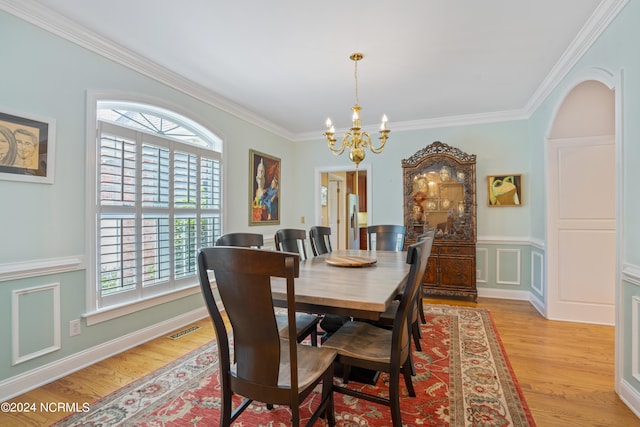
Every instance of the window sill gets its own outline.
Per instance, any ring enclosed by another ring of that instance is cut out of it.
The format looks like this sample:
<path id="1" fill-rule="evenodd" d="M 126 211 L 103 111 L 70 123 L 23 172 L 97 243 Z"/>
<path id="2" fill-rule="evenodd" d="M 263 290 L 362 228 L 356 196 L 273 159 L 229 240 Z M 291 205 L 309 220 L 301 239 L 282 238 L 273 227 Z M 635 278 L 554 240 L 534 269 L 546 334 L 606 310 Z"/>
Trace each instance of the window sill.
<path id="1" fill-rule="evenodd" d="M 196 294 L 200 294 L 200 288 L 198 283 L 188 287 L 158 295 L 142 300 L 135 301 L 128 303 L 116 306 L 107 307 L 103 309 L 85 313 L 83 316 L 86 320 L 87 326 L 91 326 L 97 324 L 130 314 L 165 303 Z"/>

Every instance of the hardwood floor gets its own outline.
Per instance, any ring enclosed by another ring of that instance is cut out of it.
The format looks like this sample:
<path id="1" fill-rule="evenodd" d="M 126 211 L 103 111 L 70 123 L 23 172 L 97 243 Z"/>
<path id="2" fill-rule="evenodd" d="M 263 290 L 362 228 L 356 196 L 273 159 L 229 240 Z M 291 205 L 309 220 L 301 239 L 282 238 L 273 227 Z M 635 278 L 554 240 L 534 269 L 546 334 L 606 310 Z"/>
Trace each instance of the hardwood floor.
<path id="1" fill-rule="evenodd" d="M 538 426 L 542 427 L 569 426 L 591 427 L 610 426 L 640 426 L 640 420 L 623 404 L 614 391 L 614 327 L 545 320 L 528 302 L 480 298 L 477 304 L 460 301 L 425 299 L 427 303 L 476 306 L 490 310 L 514 371 Z M 20 396 L 10 401 L 31 404 L 67 402 L 72 403 L 91 403 L 136 379 L 147 374 L 205 343 L 213 338 L 213 329 L 208 318 L 196 323 L 202 328 L 177 340 L 161 337 Z M 18 414 L 0 412 L 0 426 L 46 426 L 67 416 L 65 412 L 46 412 L 38 411 Z"/>

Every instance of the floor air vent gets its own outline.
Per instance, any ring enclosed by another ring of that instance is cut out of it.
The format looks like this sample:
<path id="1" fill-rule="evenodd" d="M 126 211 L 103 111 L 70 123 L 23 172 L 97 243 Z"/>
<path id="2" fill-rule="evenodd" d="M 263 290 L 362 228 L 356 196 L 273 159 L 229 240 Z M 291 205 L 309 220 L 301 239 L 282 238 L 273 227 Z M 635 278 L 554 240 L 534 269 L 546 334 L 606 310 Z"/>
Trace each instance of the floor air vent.
<path id="1" fill-rule="evenodd" d="M 188 334 L 196 331 L 200 329 L 200 326 L 194 325 L 189 327 L 188 327 L 173 334 L 168 336 L 169 339 L 175 340 L 180 338 Z"/>

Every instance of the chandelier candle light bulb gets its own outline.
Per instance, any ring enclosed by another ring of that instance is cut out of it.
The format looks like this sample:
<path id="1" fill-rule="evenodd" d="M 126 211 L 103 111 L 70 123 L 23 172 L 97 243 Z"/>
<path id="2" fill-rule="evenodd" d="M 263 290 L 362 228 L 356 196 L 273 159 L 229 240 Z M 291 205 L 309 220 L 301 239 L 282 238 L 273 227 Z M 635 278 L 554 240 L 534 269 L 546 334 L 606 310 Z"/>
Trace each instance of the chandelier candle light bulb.
<path id="1" fill-rule="evenodd" d="M 379 130 L 380 134 L 379 138 L 381 142 L 380 146 L 374 147 L 368 132 L 361 132 L 361 120 L 360 113 L 361 107 L 359 106 L 358 93 L 357 66 L 357 62 L 365 56 L 361 53 L 353 53 L 349 58 L 355 62 L 355 75 L 356 100 L 355 104 L 352 108 L 353 112 L 352 119 L 352 126 L 349 131 L 345 133 L 342 139 L 342 143 L 340 147 L 336 147 L 335 129 L 329 117 L 326 122 L 326 132 L 323 134 L 326 136 L 329 148 L 335 155 L 339 155 L 343 153 L 346 148 L 350 147 L 349 157 L 356 165 L 356 171 L 360 162 L 364 159 L 365 155 L 364 148 L 368 147 L 375 154 L 381 153 L 383 150 L 390 131 L 387 126 L 388 118 L 384 113 Z"/>

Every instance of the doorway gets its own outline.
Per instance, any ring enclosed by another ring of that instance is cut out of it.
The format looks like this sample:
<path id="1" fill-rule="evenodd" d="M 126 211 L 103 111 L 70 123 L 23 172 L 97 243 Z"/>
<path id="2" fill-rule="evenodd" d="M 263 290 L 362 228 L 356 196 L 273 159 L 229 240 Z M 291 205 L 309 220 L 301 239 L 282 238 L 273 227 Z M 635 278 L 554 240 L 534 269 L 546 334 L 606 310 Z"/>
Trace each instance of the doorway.
<path id="1" fill-rule="evenodd" d="M 350 223 L 348 218 L 349 208 L 348 202 L 350 193 L 355 191 L 355 184 L 349 182 L 354 177 L 355 167 L 318 167 L 315 171 L 315 191 L 317 195 L 315 209 L 315 223 L 321 225 L 330 227 L 332 231 L 331 236 L 331 242 L 334 249 L 349 249 L 348 228 Z M 369 223 L 371 207 L 371 166 L 361 164 L 358 173 L 359 180 L 358 191 L 363 196 L 359 205 L 358 226 L 362 236 L 362 232 Z"/>
<path id="2" fill-rule="evenodd" d="M 565 99 L 556 116 L 547 144 L 547 246 L 547 277 L 546 316 L 551 319 L 614 325 L 616 313 L 617 242 L 617 176 L 615 125 L 615 92 L 600 82 L 589 80 L 574 87 Z"/>
<path id="3" fill-rule="evenodd" d="M 333 173 L 329 173 L 326 178 L 327 182 L 328 194 L 326 208 L 326 216 L 323 214 L 323 219 L 320 225 L 330 227 L 331 233 L 332 246 L 338 249 L 346 248 L 345 239 L 346 234 L 341 225 L 346 223 L 345 214 L 345 203 L 343 195 L 345 191 L 345 180 L 343 174 Z"/>

